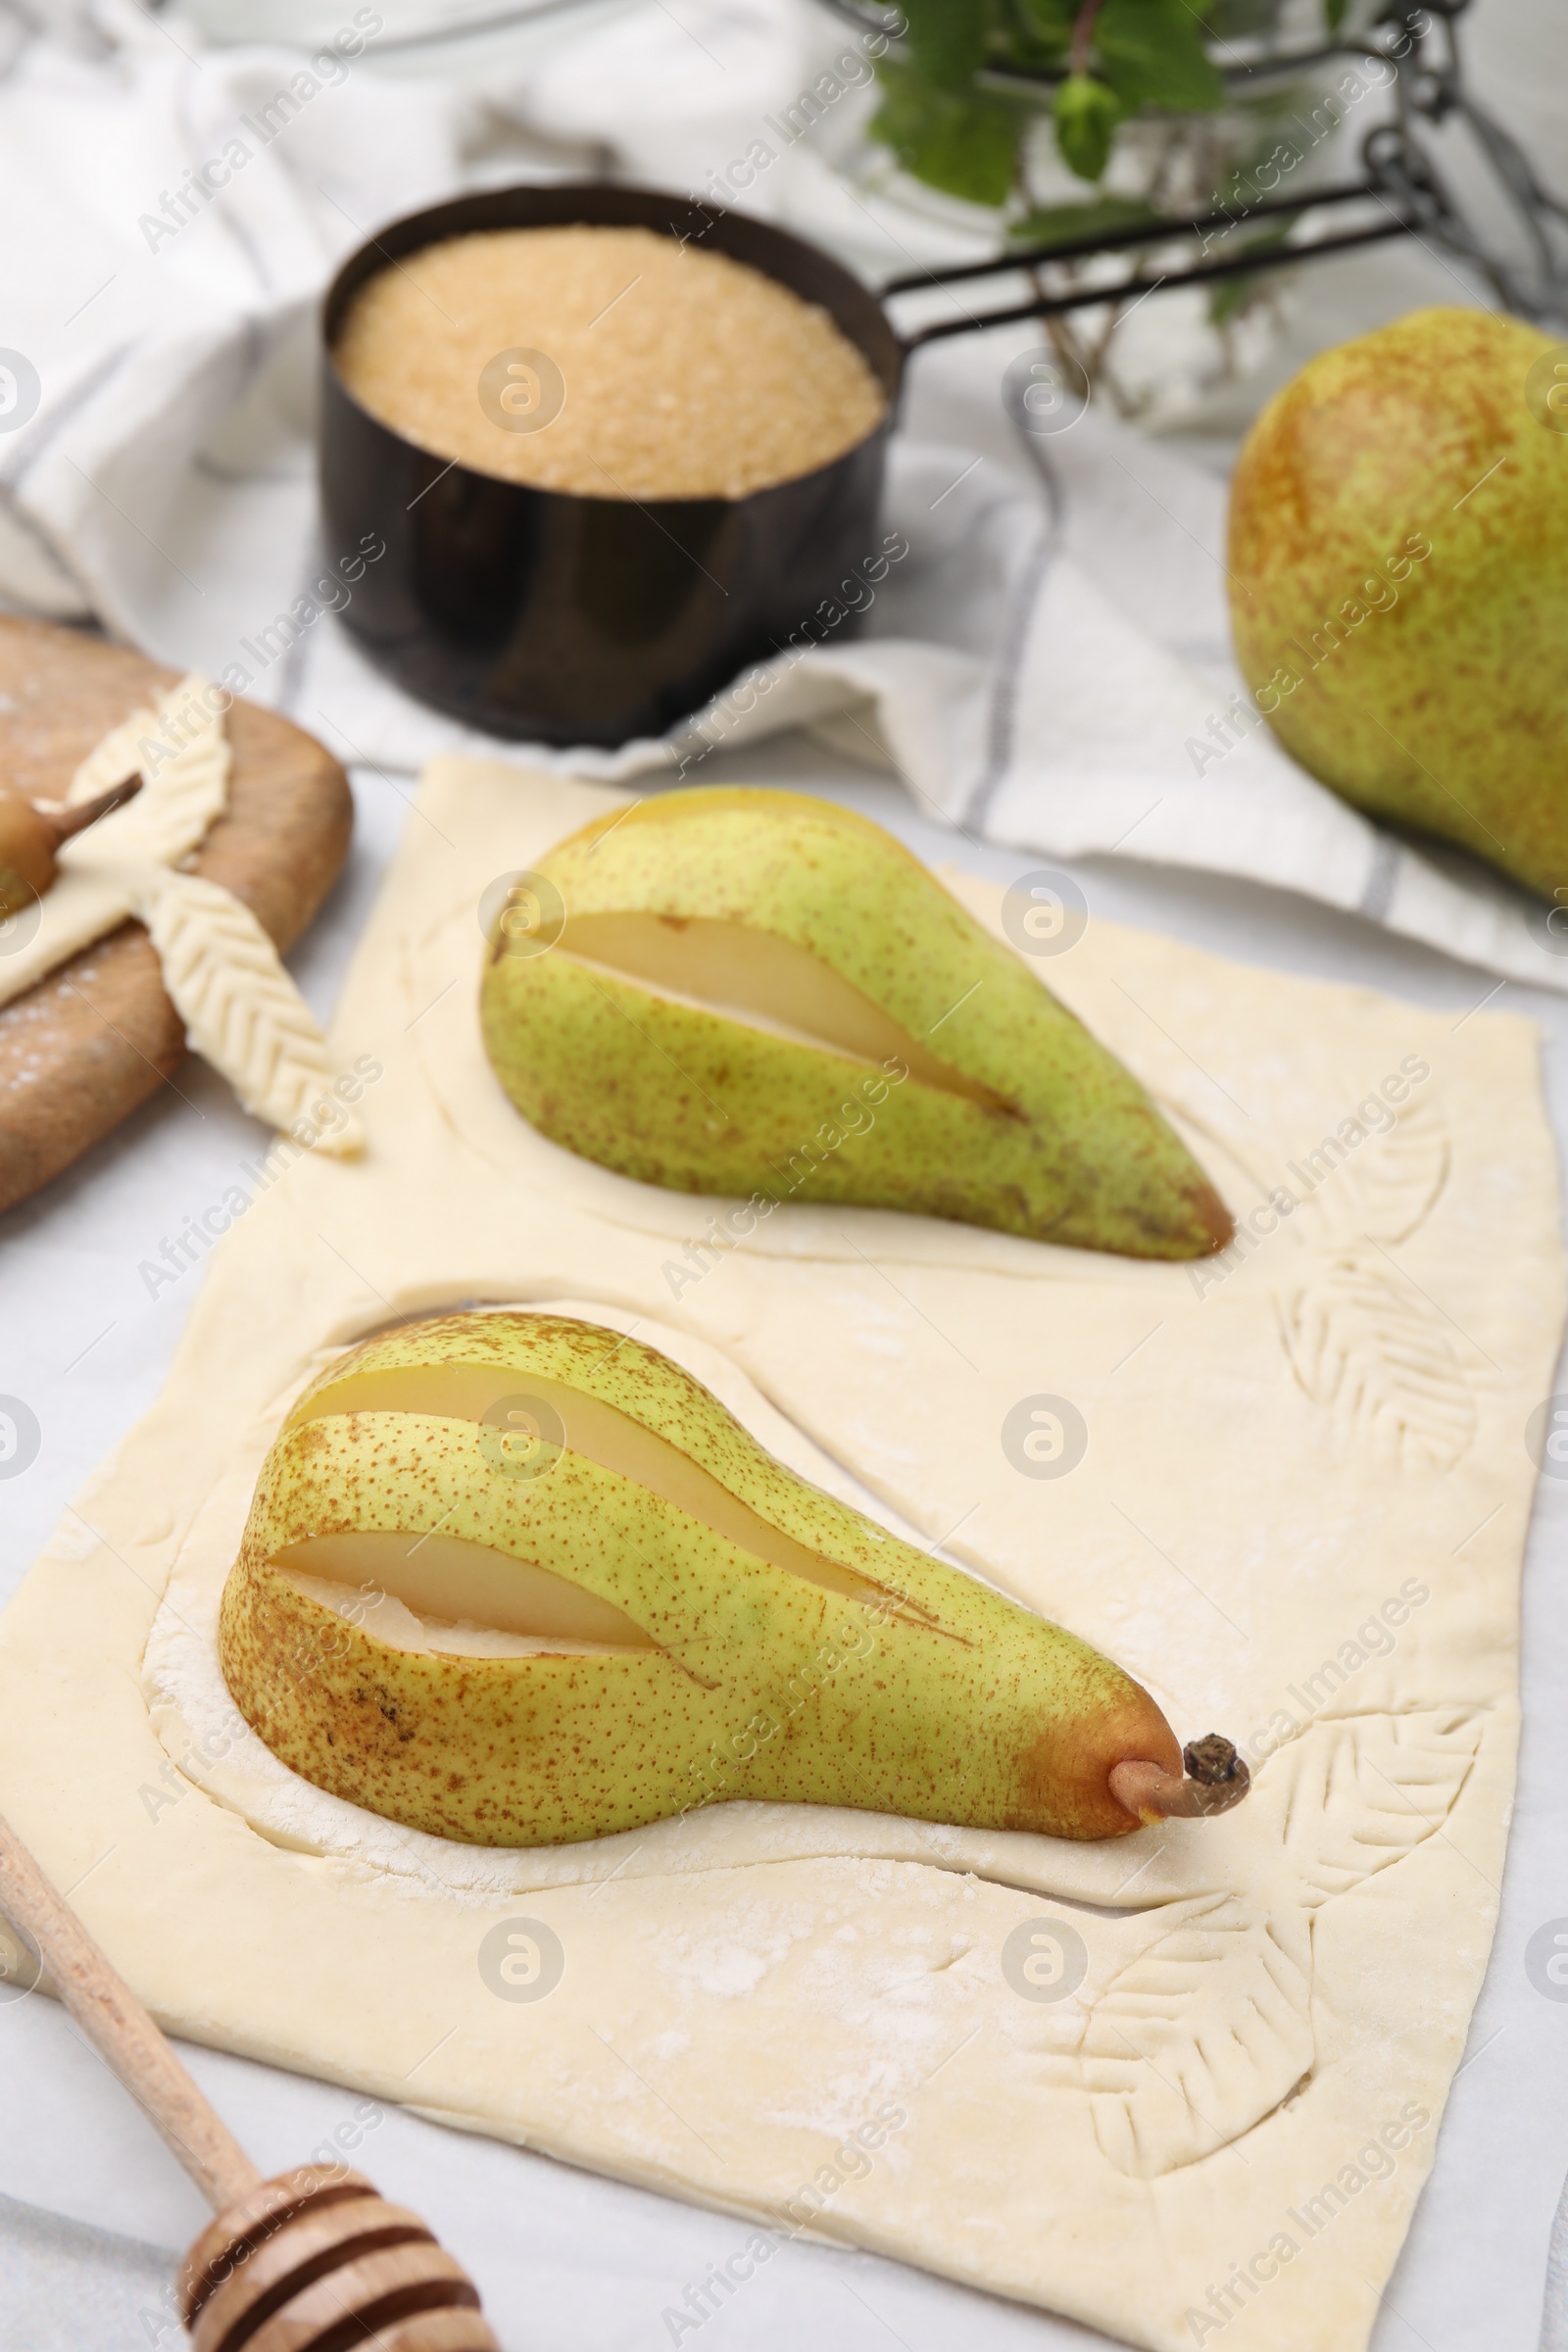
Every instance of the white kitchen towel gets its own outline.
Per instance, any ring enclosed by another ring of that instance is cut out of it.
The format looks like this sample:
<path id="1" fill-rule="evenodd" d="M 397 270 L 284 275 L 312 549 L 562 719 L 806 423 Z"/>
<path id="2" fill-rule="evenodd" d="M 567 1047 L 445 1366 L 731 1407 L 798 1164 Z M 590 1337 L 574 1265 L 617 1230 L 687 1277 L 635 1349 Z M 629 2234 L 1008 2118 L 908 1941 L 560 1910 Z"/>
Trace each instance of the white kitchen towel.
<path id="1" fill-rule="evenodd" d="M 0 2285 L 5 2297 L 3 2339 L 8 2352 L 57 2352 L 67 2341 L 82 2352 L 109 2352 L 109 2347 L 165 2347 L 172 2352 L 185 2339 L 177 2315 L 174 2255 L 111 2232 L 94 2229 L 0 2195 Z"/>
<path id="2" fill-rule="evenodd" d="M 416 705 L 368 666 L 331 610 L 343 586 L 318 587 L 311 445 L 317 297 L 341 256 L 389 218 L 486 178 L 583 169 L 583 155 L 694 189 L 804 86 L 823 40 L 780 0 L 653 0 L 555 19 L 551 49 L 474 88 L 389 71 L 375 54 L 374 8 L 343 9 L 340 35 L 312 51 L 208 47 L 179 16 L 100 0 L 77 13 L 74 39 L 38 37 L 14 17 L 9 62 L 0 54 L 0 218 L 11 223 L 9 398 L 0 374 L 0 593 L 19 608 L 99 620 L 168 662 L 219 674 L 239 659 L 255 693 L 318 732 L 347 761 L 406 772 L 475 736 Z M 896 769 L 924 808 L 973 835 L 1063 858 L 1109 853 L 1250 877 L 1357 913 L 1504 977 L 1568 990 L 1568 943 L 1547 929 L 1547 909 L 1462 857 L 1405 847 L 1305 776 L 1259 726 L 1237 723 L 1223 591 L 1224 485 L 1096 411 L 1045 440 L 1022 436 L 1004 397 L 1004 368 L 1035 339 L 1028 327 L 940 344 L 913 367 L 881 528 L 828 609 L 768 667 L 742 680 L 666 741 L 543 757 L 585 773 L 721 780 L 725 751 L 788 726 L 815 726 L 842 752 Z M 820 202 L 820 164 L 786 152 L 765 177 L 766 209 L 782 220 Z"/>

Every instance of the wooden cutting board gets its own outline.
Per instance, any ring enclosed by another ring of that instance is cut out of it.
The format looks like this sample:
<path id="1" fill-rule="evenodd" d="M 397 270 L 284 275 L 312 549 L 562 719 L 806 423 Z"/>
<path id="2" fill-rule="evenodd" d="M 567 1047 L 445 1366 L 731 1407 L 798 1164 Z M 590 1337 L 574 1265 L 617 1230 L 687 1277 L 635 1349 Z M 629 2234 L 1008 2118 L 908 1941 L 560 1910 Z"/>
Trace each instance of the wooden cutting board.
<path id="1" fill-rule="evenodd" d="M 183 1025 L 162 985 L 158 958 L 140 922 L 129 920 L 0 1009 L 0 1210 L 16 1204 L 60 1172 L 170 1081 L 187 1055 Z M 211 827 L 194 867 L 246 903 L 283 953 L 314 916 L 342 867 L 352 829 L 352 801 L 343 769 L 313 737 L 259 706 L 240 701 L 226 716 L 232 758 L 227 811 Z M 0 614 L 0 783 L 34 799 L 61 799 L 78 763 L 112 726 L 177 681 L 177 675 L 136 653 L 65 628 Z"/>

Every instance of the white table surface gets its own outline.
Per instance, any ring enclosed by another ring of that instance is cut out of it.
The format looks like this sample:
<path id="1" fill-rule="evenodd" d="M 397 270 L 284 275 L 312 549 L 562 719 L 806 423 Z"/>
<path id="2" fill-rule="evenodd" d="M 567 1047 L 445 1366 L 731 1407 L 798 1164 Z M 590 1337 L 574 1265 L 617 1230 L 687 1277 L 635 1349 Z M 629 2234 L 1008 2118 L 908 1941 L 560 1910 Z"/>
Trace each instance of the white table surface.
<path id="1" fill-rule="evenodd" d="M 1548 2227 L 1568 2158 L 1568 2004 L 1544 1997 L 1526 1979 L 1524 1949 L 1537 1927 L 1568 1912 L 1568 1595 L 1562 1567 L 1568 1488 L 1543 1481 L 1525 1571 L 1523 1773 L 1494 1952 L 1427 2188 L 1377 2329 L 1377 2352 L 1527 2352 L 1536 2345 Z M 0 1484 L 0 1598 L 13 1591 L 79 1483 L 154 1399 L 201 1278 L 195 1270 L 149 1301 L 136 1269 L 188 1213 L 219 1194 L 265 1138 L 201 1064 L 192 1063 L 140 1113 L 38 1197 L 0 1220 L 0 1391 L 23 1396 L 42 1424 L 41 1453 L 24 1474 Z M 390 2110 L 356 2156 L 386 2192 L 417 2208 L 473 2273 L 506 2352 L 650 2352 L 676 2339 L 662 2313 L 749 2234 L 746 2226 Z M 205 2218 L 194 2190 L 52 2001 L 0 2003 L 0 2194 L 167 2249 L 180 2249 Z M 700 2330 L 703 2352 L 850 2352 L 901 2344 L 909 2352 L 1062 2352 L 1104 2342 L 1096 2333 L 869 2256 L 794 2241 Z M 1487 976 L 1279 893 L 1112 859 L 1074 867 L 1094 914 L 1145 924 L 1246 960 L 1377 986 L 1464 1018 L 1494 986 Z M 185 2052 L 198 2079 L 268 2172 L 300 2160 L 352 2113 L 348 2093 L 200 2048 Z M 782 782 L 826 793 L 879 818 L 934 861 L 955 858 L 1004 881 L 1041 862 L 1038 853 L 977 852 L 918 819 L 903 792 L 792 738 L 729 763 L 734 779 Z M 359 831 L 347 875 L 293 963 L 317 1009 L 328 1012 L 407 808 L 385 780 L 358 777 Z M 1507 985 L 1494 1001 L 1540 1021 L 1556 1130 L 1568 1122 L 1568 1004 Z M 24 2343 L 0 2328 L 8 2352 L 99 2352 L 73 2325 L 34 2316 Z M 138 2306 L 139 2320 L 103 2344 L 176 2344 L 156 2307 Z M 1419 1953 L 1411 1955 L 1411 2012 L 1424 2000 Z M 301 1997 L 308 1997 L 311 1953 L 300 1952 Z"/>

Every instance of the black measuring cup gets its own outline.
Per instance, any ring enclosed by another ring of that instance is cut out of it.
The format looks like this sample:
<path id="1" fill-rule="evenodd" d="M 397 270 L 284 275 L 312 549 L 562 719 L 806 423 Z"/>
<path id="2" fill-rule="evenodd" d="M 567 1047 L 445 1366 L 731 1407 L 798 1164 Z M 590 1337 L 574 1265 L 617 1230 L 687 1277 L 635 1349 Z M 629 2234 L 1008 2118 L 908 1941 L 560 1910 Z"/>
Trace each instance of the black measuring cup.
<path id="1" fill-rule="evenodd" d="M 559 744 L 614 745 L 659 733 L 704 705 L 743 668 L 773 656 L 859 564 L 874 556 L 887 441 L 905 354 L 873 292 L 812 245 L 762 222 L 645 189 L 596 183 L 514 187 L 462 198 L 401 220 L 352 255 L 326 296 L 319 464 L 327 553 L 351 557 L 378 536 L 386 550 L 359 578 L 343 618 L 373 662 L 420 700 L 494 735 Z M 863 355 L 888 399 L 883 419 L 850 451 L 808 474 L 735 498 L 650 500 L 571 494 L 507 480 L 430 455 L 368 414 L 344 384 L 331 353 L 350 302 L 368 278 L 423 246 L 472 231 L 583 223 L 647 227 L 749 264 L 823 309 Z"/>
<path id="2" fill-rule="evenodd" d="M 772 658 L 811 623 L 881 547 L 877 523 L 889 439 L 907 357 L 923 343 L 957 332 L 1102 303 L 1144 285 L 1186 283 L 1258 267 L 1250 256 L 1128 280 L 1127 288 L 1049 292 L 1036 274 L 1028 301 L 978 316 L 964 310 L 904 338 L 885 316 L 883 297 L 1039 269 L 1095 252 L 1158 244 L 1214 228 L 1220 217 L 1172 221 L 900 279 L 876 293 L 813 244 L 765 222 L 656 190 L 597 182 L 509 187 L 466 196 L 399 220 L 356 250 L 325 298 L 318 467 L 327 556 L 352 562 L 378 539 L 385 551 L 362 571 L 342 617 L 373 663 L 415 697 L 491 735 L 561 745 L 612 746 L 663 732 L 703 707 L 742 670 Z M 577 224 L 642 226 L 750 265 L 824 310 L 862 355 L 888 400 L 882 419 L 856 445 L 823 467 L 738 498 L 648 500 L 565 493 L 501 478 L 430 454 L 372 416 L 352 395 L 334 365 L 333 348 L 353 298 L 368 278 L 427 245 L 474 231 Z M 1402 231 L 1400 219 L 1302 249 L 1302 259 Z M 1313 191 L 1312 206 L 1349 200 L 1365 188 Z M 1251 216 L 1302 211 L 1299 199 L 1253 207 Z"/>

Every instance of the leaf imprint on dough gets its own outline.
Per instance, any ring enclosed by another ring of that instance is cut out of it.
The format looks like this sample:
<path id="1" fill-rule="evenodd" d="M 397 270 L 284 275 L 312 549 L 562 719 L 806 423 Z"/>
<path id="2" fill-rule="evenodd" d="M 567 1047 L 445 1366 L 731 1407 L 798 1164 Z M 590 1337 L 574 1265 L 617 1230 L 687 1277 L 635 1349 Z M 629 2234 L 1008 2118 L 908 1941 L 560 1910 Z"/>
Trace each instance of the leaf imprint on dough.
<path id="1" fill-rule="evenodd" d="M 1476 1759 L 1483 1735 L 1485 1716 L 1455 1709 L 1403 1715 L 1376 1714 L 1321 1721 L 1279 1752 L 1253 1793 L 1263 1808 L 1278 1809 L 1280 1841 L 1303 1901 L 1312 1906 L 1348 1891 L 1443 1830 Z M 1329 1661 L 1310 1679 L 1319 1687 Z"/>
<path id="2" fill-rule="evenodd" d="M 1348 1144 L 1332 1125 L 1316 1147 L 1301 1146 L 1294 1158 L 1276 1131 L 1270 1139 L 1228 1134 L 1180 1103 L 1155 1096 L 1167 1116 L 1195 1132 L 1183 1136 L 1204 1160 L 1239 1213 L 1248 1214 L 1247 1193 L 1255 1197 L 1252 1205 L 1265 1206 L 1282 1188 L 1298 1204 L 1266 1234 L 1271 1262 L 1323 1252 L 1334 1254 L 1366 1238 L 1387 1246 L 1403 1241 L 1427 1222 L 1449 1178 L 1451 1152 L 1446 1124 L 1436 1101 L 1417 1098 L 1401 1108 L 1396 1123 L 1382 1133 L 1367 1133 L 1359 1145 Z"/>
<path id="3" fill-rule="evenodd" d="M 1386 1245 L 1403 1241 L 1427 1221 L 1448 1178 L 1451 1153 L 1446 1123 L 1435 1100 L 1418 1098 L 1400 1110 L 1396 1124 L 1384 1134 L 1370 1137 L 1344 1165 L 1343 1178 L 1323 1200 L 1336 1236 L 1366 1237 Z"/>
<path id="4" fill-rule="evenodd" d="M 1436 1310 L 1392 1269 L 1348 1248 L 1316 1265 L 1311 1274 L 1279 1300 L 1282 1334 L 1295 1378 L 1308 1398 L 1384 1457 L 1404 1467 L 1446 1470 L 1463 1456 L 1476 1436 L 1477 1410 L 1471 1388 Z"/>
<path id="5" fill-rule="evenodd" d="M 1407 1855 L 1444 1829 L 1471 1770 L 1486 1727 L 1483 1714 L 1457 1709 L 1406 1715 L 1369 1715 L 1317 1723 L 1279 1753 L 1253 1792 L 1257 1838 L 1284 1862 L 1272 1909 L 1237 1891 L 1199 1894 L 1148 1916 L 1137 1950 L 1112 1975 L 1086 2014 L 1076 2049 L 1064 2065 L 1090 2095 L 1097 2139 L 1105 2158 L 1130 2177 L 1150 2179 L 1200 2159 L 1240 2137 L 1276 2109 L 1314 2065 L 1307 1920 L 1313 1910 Z"/>
<path id="6" fill-rule="evenodd" d="M 1161 1909 L 1154 1933 L 1115 1974 L 1087 2015 L 1073 2066 L 1089 2096 L 1098 2143 L 1107 2160 L 1128 2177 L 1152 2179 L 1197 2161 L 1240 2137 L 1282 2102 L 1314 2062 L 1306 1938 L 1300 1935 L 1298 1955 L 1286 1948 L 1272 1922 L 1237 1893 L 1199 1896 Z"/>

